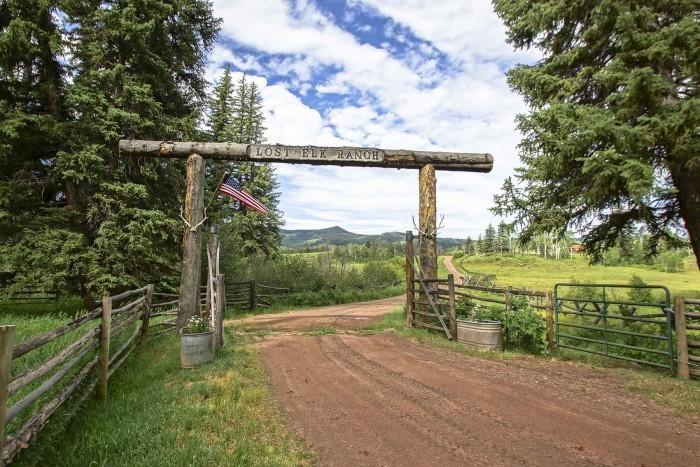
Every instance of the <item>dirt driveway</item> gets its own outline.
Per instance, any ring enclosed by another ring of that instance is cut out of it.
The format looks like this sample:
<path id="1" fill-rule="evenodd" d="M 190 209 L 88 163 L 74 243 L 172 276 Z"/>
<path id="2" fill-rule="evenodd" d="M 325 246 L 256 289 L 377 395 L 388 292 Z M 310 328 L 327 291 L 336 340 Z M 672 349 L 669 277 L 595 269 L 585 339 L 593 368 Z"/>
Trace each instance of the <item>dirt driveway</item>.
<path id="1" fill-rule="evenodd" d="M 241 327 L 248 329 L 263 329 L 277 331 L 303 331 L 315 329 L 333 327 L 337 329 L 356 329 L 381 320 L 384 315 L 405 303 L 405 295 L 379 300 L 315 308 L 311 309 L 271 314 L 258 315 L 239 321 Z"/>
<path id="2" fill-rule="evenodd" d="M 673 416 L 670 410 L 640 396 L 631 395 L 608 373 L 581 364 L 554 363 L 532 358 L 496 361 L 472 357 L 417 344 L 391 334 L 366 335 L 347 332 L 327 336 L 279 335 L 266 338 L 259 345 L 276 396 L 292 425 L 317 453 L 322 466 L 381 465 L 442 466 L 487 465 L 578 465 L 681 466 L 698 465 L 700 450 L 700 420 Z M 354 304 L 352 316 L 374 316 L 376 309 L 392 302 Z M 318 321 L 321 315 L 346 316 L 345 308 L 330 307 L 304 312 Z M 283 315 L 268 322 L 284 330 Z"/>

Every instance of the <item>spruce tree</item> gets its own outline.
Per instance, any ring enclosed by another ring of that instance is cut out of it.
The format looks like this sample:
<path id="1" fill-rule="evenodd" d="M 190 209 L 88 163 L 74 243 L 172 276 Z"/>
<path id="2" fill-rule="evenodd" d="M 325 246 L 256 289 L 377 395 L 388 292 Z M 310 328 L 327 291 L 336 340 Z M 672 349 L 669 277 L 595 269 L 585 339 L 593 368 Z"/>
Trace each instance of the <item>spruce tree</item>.
<path id="1" fill-rule="evenodd" d="M 489 223 L 484 233 L 483 242 L 483 251 L 486 253 L 493 253 L 497 251 L 497 242 L 496 231 L 491 223 Z"/>
<path id="2" fill-rule="evenodd" d="M 282 223 L 281 214 L 278 209 L 279 197 L 279 186 L 274 174 L 274 170 L 270 164 L 246 162 L 220 162 L 212 165 L 215 169 L 210 179 L 210 186 L 214 190 L 224 171 L 228 171 L 233 178 L 240 180 L 244 188 L 269 208 L 270 212 L 264 215 L 251 211 L 223 196 L 218 197 L 211 207 L 211 219 L 223 224 L 221 232 L 221 241 L 226 253 L 225 266 L 229 274 L 241 258 L 256 255 L 273 256 L 278 252 L 281 245 L 279 230 Z M 230 84 L 230 75 L 226 72 L 214 89 L 214 95 L 210 102 L 210 115 L 217 115 L 216 119 L 210 119 L 210 132 L 215 141 L 231 141 L 244 144 L 254 144 L 264 141 L 264 125 L 263 102 L 258 87 L 243 75 L 235 87 Z M 223 131 L 215 132 L 214 123 L 219 123 L 224 121 L 229 122 Z M 230 109 L 224 104 L 231 101 Z"/>
<path id="3" fill-rule="evenodd" d="M 181 224 L 178 218 L 184 184 L 182 163 L 160 159 L 125 157 L 118 153 L 117 145 L 119 138 L 184 139 L 194 129 L 205 95 L 204 67 L 208 50 L 213 46 L 220 21 L 213 17 L 211 4 L 205 0 L 175 1 L 112 2 L 107 9 L 102 1 L 65 0 L 60 2 L 34 2 L 41 8 L 48 4 L 48 13 L 43 19 L 70 25 L 62 32 L 67 41 L 60 41 L 56 32 L 47 49 L 53 56 L 41 60 L 60 72 L 58 56 L 68 57 L 71 79 L 69 83 L 55 78 L 55 87 L 36 86 L 46 92 L 55 92 L 59 110 L 51 111 L 58 126 L 37 127 L 37 137 L 49 143 L 37 149 L 26 136 L 18 141 L 40 154 L 43 170 L 35 172 L 41 183 L 60 185 L 50 194 L 56 202 L 21 219 L 15 236 L 2 239 L 8 247 L 12 270 L 18 274 L 16 282 L 79 291 L 87 302 L 102 293 L 149 282 L 163 283 L 176 276 L 179 263 Z M 12 19 L 21 12 L 11 12 Z"/>
<path id="4" fill-rule="evenodd" d="M 523 237 L 528 239 L 541 232 L 564 232 L 569 228 L 584 231 L 583 242 L 595 260 L 601 259 L 605 249 L 614 246 L 619 236 L 630 226 L 645 225 L 650 235 L 649 252 L 657 251 L 662 239 L 671 239 L 685 224 L 696 258 L 700 259 L 700 137 L 697 130 L 700 125 L 700 25 L 697 0 L 679 0 L 664 2 L 615 0 L 570 2 L 558 0 L 494 0 L 495 10 L 507 27 L 509 42 L 517 48 L 537 48 L 543 56 L 536 64 L 518 66 L 508 71 L 508 83 L 523 96 L 532 110 L 518 118 L 518 126 L 524 137 L 520 145 L 520 156 L 523 166 L 516 173 L 517 183 L 507 183 L 496 201 L 495 213 L 514 216 L 515 222 L 524 225 Z"/>

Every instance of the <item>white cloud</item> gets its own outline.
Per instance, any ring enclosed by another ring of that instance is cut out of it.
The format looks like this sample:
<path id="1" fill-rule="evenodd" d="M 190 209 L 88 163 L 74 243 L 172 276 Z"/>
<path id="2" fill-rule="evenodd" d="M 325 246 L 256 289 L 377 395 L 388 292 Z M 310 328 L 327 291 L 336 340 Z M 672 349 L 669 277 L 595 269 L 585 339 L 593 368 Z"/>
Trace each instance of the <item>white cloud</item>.
<path id="1" fill-rule="evenodd" d="M 290 78 L 269 86 L 264 77 L 257 78 L 265 102 L 267 141 L 292 144 L 337 145 L 345 144 L 391 148 L 436 149 L 494 153 L 496 166 L 492 174 L 438 173 L 438 211 L 446 216 L 445 236 L 476 236 L 492 217 L 488 211 L 493 195 L 516 163 L 515 147 L 520 137 L 512 124 L 516 113 L 525 109 L 521 99 L 508 91 L 501 65 L 530 56 L 513 53 L 505 42 L 504 29 L 486 1 L 439 3 L 414 1 L 403 7 L 398 0 L 371 0 L 354 4 L 356 8 L 374 8 L 426 41 L 411 49 L 400 59 L 384 48 L 362 43 L 307 1 L 293 5 L 280 1 L 215 1 L 216 13 L 224 18 L 223 35 L 267 58 L 266 64 L 252 56 L 242 57 L 219 45 L 211 57 L 208 75 L 215 77 L 223 62 L 233 63 L 237 68 L 256 69 L 259 76 L 275 71 Z M 276 166 L 283 185 L 282 208 L 289 228 L 322 227 L 337 224 L 355 231 L 376 233 L 386 230 L 404 230 L 411 227 L 411 216 L 417 209 L 417 171 L 295 166 L 281 164 Z M 319 93 L 359 96 L 350 100 L 329 100 L 330 106 L 322 112 L 307 105 L 301 98 L 313 87 Z M 459 66 L 460 72 L 439 72 L 437 49 Z M 319 73 L 330 65 L 335 70 L 329 75 Z"/>

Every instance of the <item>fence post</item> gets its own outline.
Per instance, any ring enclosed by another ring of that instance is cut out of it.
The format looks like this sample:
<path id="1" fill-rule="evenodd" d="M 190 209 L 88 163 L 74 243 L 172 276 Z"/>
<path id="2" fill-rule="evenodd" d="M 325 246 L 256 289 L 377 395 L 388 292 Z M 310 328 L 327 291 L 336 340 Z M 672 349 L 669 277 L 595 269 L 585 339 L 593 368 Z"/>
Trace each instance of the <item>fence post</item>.
<path id="1" fill-rule="evenodd" d="M 254 280 L 250 280 L 249 295 L 249 305 L 250 311 L 255 311 L 257 306 L 256 284 Z"/>
<path id="2" fill-rule="evenodd" d="M 104 296 L 102 300 L 101 328 L 100 337 L 100 343 L 98 369 L 98 379 L 97 398 L 102 400 L 106 399 L 107 393 L 107 389 L 109 364 L 110 342 L 111 310 L 112 312 L 112 300 L 110 296 Z"/>
<path id="3" fill-rule="evenodd" d="M 450 332 L 452 340 L 457 340 L 457 332 L 456 309 L 455 291 L 454 274 L 448 274 L 448 287 L 449 297 L 448 301 L 449 305 L 449 312 Z"/>
<path id="4" fill-rule="evenodd" d="M 4 444 L 5 436 L 5 418 L 7 406 L 8 388 L 11 376 L 12 349 L 15 330 L 15 325 L 4 325 L 0 327 L 0 460 L 2 457 L 2 448 Z"/>
<path id="5" fill-rule="evenodd" d="M 141 345 L 145 343 L 148 335 L 150 316 L 150 312 L 154 290 L 154 284 L 148 284 L 145 295 L 145 300 L 142 318 L 142 326 L 140 340 L 139 344 Z"/>
<path id="6" fill-rule="evenodd" d="M 413 264 L 414 256 L 413 235 L 412 231 L 406 231 L 406 242 L 405 246 L 406 260 L 406 323 L 407 327 L 413 327 L 414 311 L 414 302 L 415 297 L 414 286 L 414 275 Z"/>
<path id="7" fill-rule="evenodd" d="M 215 346 L 223 346 L 224 344 L 223 322 L 224 316 L 225 299 L 224 292 L 224 275 L 219 273 L 216 277 L 216 300 L 215 304 L 216 306 L 214 311 L 215 315 L 215 321 L 214 340 Z"/>
<path id="8" fill-rule="evenodd" d="M 689 366 L 689 360 L 687 336 L 686 314 L 686 308 L 685 299 L 682 297 L 675 297 L 673 309 L 675 317 L 675 324 L 677 348 L 677 377 L 684 379 L 690 379 Z"/>
<path id="9" fill-rule="evenodd" d="M 506 311 L 510 311 L 511 307 L 511 294 L 509 289 L 506 289 L 504 292 L 505 309 Z"/>
<path id="10" fill-rule="evenodd" d="M 547 291 L 546 294 L 546 337 L 548 345 L 548 350 L 551 351 L 555 350 L 556 346 L 554 331 L 554 306 L 553 295 L 551 291 Z"/>

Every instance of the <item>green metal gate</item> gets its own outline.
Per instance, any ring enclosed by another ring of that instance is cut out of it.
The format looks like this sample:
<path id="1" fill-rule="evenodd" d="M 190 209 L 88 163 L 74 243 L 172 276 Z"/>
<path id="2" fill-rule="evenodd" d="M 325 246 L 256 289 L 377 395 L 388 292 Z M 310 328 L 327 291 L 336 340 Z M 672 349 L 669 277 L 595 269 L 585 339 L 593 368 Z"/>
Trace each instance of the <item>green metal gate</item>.
<path id="1" fill-rule="evenodd" d="M 559 283 L 554 286 L 555 318 L 555 334 L 558 347 L 596 354 L 666 369 L 673 371 L 672 314 L 670 292 L 665 286 L 564 283 Z"/>

